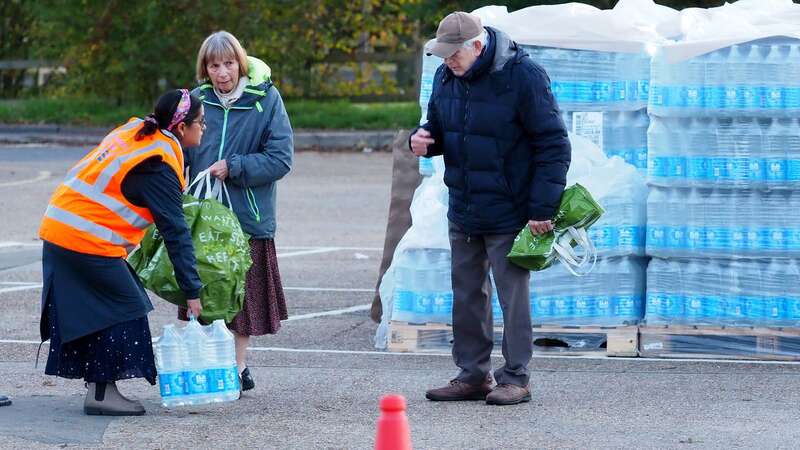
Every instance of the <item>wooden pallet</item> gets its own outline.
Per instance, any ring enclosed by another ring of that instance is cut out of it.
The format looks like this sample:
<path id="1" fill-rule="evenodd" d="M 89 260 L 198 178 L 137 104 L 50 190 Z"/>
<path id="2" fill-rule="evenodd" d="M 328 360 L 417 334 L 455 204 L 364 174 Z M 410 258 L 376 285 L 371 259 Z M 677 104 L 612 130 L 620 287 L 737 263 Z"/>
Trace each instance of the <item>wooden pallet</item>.
<path id="1" fill-rule="evenodd" d="M 535 354 L 551 354 L 577 356 L 593 355 L 598 356 L 638 356 L 638 326 L 610 327 L 579 327 L 535 326 L 533 330 L 533 348 Z M 449 352 L 452 345 L 453 333 L 450 325 L 437 323 L 417 324 L 395 321 L 391 321 L 389 350 L 396 352 Z M 503 327 L 494 327 L 494 353 L 498 354 L 501 350 Z"/>
<path id="2" fill-rule="evenodd" d="M 739 327 L 681 326 L 652 326 L 640 326 L 640 355 L 647 357 L 690 358 L 765 360 L 780 360 L 795 361 L 800 360 L 800 328 L 761 328 Z"/>

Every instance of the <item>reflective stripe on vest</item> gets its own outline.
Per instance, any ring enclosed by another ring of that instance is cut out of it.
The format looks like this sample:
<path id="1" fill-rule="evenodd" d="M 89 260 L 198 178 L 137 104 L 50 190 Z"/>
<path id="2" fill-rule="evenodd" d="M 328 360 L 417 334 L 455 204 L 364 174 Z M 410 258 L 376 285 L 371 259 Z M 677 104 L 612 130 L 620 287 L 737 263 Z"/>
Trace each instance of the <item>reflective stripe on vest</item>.
<path id="1" fill-rule="evenodd" d="M 122 183 L 126 175 L 141 162 L 152 157 L 158 157 L 172 168 L 178 177 L 181 187 L 186 187 L 183 175 L 183 154 L 178 140 L 170 133 L 161 130 L 137 142 L 134 137 L 144 122 L 139 119 L 134 119 L 114 130 L 91 152 L 69 170 L 65 180 L 52 197 L 40 230 L 40 237 L 57 245 L 79 252 L 103 256 L 123 257 L 142 240 L 146 228 L 154 222 L 149 209 L 130 203 L 122 193 Z"/>

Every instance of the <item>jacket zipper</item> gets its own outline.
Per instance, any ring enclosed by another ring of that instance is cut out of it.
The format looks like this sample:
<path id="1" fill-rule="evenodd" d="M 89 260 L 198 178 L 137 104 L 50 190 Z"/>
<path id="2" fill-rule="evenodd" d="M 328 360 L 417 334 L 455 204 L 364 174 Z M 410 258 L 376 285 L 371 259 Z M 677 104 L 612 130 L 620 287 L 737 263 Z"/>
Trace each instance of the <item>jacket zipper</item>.
<path id="1" fill-rule="evenodd" d="M 249 110 L 253 108 L 249 107 L 237 107 L 225 108 L 220 104 L 206 101 L 206 103 L 217 106 L 223 109 L 224 113 L 223 120 L 223 126 L 218 155 L 218 160 L 222 159 L 224 148 L 227 129 L 228 114 L 231 109 Z M 245 190 L 246 198 L 248 202 L 248 208 L 255 218 L 257 222 L 261 222 L 260 212 L 257 203 L 257 199 L 253 191 L 248 186 Z"/>

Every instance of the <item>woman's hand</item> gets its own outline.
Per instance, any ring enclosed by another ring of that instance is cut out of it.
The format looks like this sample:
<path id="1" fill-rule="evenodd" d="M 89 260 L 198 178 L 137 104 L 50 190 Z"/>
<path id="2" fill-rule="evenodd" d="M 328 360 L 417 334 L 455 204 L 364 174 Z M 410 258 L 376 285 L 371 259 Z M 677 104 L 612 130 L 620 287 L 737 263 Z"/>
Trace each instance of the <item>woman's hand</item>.
<path id="1" fill-rule="evenodd" d="M 228 174 L 227 162 L 223 159 L 216 162 L 209 167 L 209 171 L 211 175 L 218 179 L 222 181 L 226 178 Z"/>
<path id="2" fill-rule="evenodd" d="M 202 313 L 202 307 L 200 299 L 188 299 L 187 302 L 187 307 L 189 314 L 195 317 L 195 318 L 199 318 Z"/>

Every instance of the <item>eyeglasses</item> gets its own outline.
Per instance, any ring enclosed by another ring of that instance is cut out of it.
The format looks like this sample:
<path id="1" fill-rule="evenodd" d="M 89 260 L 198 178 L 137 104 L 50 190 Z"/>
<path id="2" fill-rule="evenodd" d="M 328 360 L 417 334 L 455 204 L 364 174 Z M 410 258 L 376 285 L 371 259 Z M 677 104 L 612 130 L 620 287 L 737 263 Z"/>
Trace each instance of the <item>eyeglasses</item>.
<path id="1" fill-rule="evenodd" d="M 200 119 L 192 121 L 192 123 L 197 123 L 200 125 L 201 129 L 205 129 L 206 127 L 206 122 L 204 118 L 205 117 L 200 118 Z"/>

